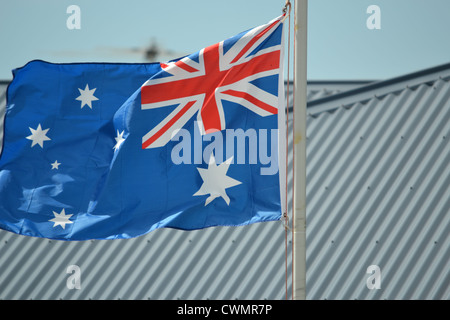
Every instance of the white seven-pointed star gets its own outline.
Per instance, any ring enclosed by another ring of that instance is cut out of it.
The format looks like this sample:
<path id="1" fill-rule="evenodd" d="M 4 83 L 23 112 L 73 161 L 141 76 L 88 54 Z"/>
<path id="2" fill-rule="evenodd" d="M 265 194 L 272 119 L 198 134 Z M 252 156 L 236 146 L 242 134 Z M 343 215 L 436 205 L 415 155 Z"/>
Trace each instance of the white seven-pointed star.
<path id="1" fill-rule="evenodd" d="M 115 137 L 116 143 L 116 145 L 112 148 L 115 150 L 119 149 L 120 145 L 126 140 L 123 137 L 124 132 L 123 130 L 120 134 L 118 130 L 117 131 L 117 136 Z"/>
<path id="2" fill-rule="evenodd" d="M 54 169 L 58 170 L 59 169 L 59 165 L 61 165 L 61 163 L 59 163 L 56 159 L 54 163 L 51 163 L 52 169 L 52 170 Z"/>
<path id="3" fill-rule="evenodd" d="M 65 213 L 65 209 L 62 209 L 61 213 L 57 214 L 59 213 L 53 211 L 54 217 L 55 218 L 48 220 L 54 222 L 54 226 L 52 227 L 61 226 L 64 230 L 66 224 L 69 224 L 74 223 L 68 219 L 72 216 L 72 214 L 66 215 Z"/>
<path id="4" fill-rule="evenodd" d="M 41 125 L 39 123 L 37 129 L 32 129 L 30 126 L 29 128 L 32 134 L 29 136 L 25 138 L 33 141 L 31 147 L 33 147 L 37 144 L 39 144 L 43 149 L 43 145 L 44 141 L 52 140 L 50 138 L 46 136 L 47 132 L 50 130 L 48 129 L 42 130 Z"/>
<path id="5" fill-rule="evenodd" d="M 92 110 L 92 101 L 100 100 L 98 98 L 94 96 L 94 91 L 95 93 L 96 88 L 90 90 L 88 84 L 86 84 L 86 86 L 84 90 L 78 88 L 80 95 L 75 99 L 81 101 L 81 108 L 82 108 L 86 105 L 88 105 Z"/>
<path id="6" fill-rule="evenodd" d="M 208 167 L 207 169 L 201 168 L 197 168 L 203 180 L 203 183 L 199 190 L 193 196 L 199 196 L 209 194 L 211 195 L 205 200 L 205 206 L 218 197 L 222 197 L 229 206 L 230 200 L 226 192 L 226 189 L 240 184 L 242 183 L 226 175 L 228 169 L 233 157 L 230 158 L 224 162 L 217 166 L 214 156 L 211 154 Z"/>

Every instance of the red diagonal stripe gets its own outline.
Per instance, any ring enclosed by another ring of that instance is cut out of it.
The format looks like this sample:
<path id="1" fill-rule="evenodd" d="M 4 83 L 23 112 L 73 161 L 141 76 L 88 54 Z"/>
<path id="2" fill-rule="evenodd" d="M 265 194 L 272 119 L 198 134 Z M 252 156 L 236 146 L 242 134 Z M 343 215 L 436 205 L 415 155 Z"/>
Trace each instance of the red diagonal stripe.
<path id="1" fill-rule="evenodd" d="M 184 62 L 180 60 L 175 63 L 175 64 L 182 69 L 189 72 L 193 72 L 200 71 L 190 66 Z"/>
<path id="2" fill-rule="evenodd" d="M 273 114 L 277 114 L 278 113 L 278 109 L 264 102 L 245 92 L 238 91 L 229 89 L 229 90 L 224 91 L 221 93 L 236 97 L 244 99 L 252 103 L 262 109 L 268 112 Z"/>
<path id="3" fill-rule="evenodd" d="M 172 118 L 159 130 L 142 144 L 142 149 L 146 149 L 149 146 L 159 138 L 171 127 L 175 124 L 175 122 L 183 116 L 195 102 L 196 101 L 190 101 Z"/>
<path id="4" fill-rule="evenodd" d="M 280 21 L 278 20 L 277 20 L 274 22 L 263 30 L 263 31 L 254 37 L 253 37 L 251 41 L 247 43 L 247 44 L 242 50 L 231 62 L 231 63 L 235 63 L 237 61 L 252 47 L 254 43 L 258 40 L 268 31 L 275 25 Z"/>

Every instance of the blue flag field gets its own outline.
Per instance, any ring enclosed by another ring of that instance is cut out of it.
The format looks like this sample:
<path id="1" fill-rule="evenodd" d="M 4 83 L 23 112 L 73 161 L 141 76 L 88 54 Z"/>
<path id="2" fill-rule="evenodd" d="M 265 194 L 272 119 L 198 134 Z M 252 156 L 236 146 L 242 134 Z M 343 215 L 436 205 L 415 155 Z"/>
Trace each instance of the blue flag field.
<path id="1" fill-rule="evenodd" d="M 35 60 L 13 71 L 13 80 L 8 87 L 4 126 L 3 141 L 0 157 L 0 228 L 22 235 L 62 240 L 123 239 L 140 236 L 158 228 L 171 228 L 191 230 L 217 226 L 240 226 L 258 222 L 279 220 L 283 211 L 282 198 L 285 175 L 284 160 L 279 157 L 285 153 L 283 57 L 283 15 L 261 26 L 254 28 L 188 56 L 165 63 L 132 64 L 122 63 L 79 63 L 57 64 Z"/>

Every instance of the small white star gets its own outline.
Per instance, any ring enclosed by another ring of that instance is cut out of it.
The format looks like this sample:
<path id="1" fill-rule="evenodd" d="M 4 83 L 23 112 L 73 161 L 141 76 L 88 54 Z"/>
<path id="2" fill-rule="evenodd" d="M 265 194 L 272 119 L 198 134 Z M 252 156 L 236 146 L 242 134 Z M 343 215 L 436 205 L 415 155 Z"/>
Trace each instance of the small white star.
<path id="1" fill-rule="evenodd" d="M 94 96 L 94 91 L 95 93 L 96 88 L 90 90 L 88 84 L 86 84 L 86 86 L 84 90 L 78 88 L 80 95 L 75 99 L 81 101 L 81 108 L 82 108 L 86 105 L 88 105 L 92 110 L 92 101 L 100 100 L 98 98 Z"/>
<path id="2" fill-rule="evenodd" d="M 31 147 L 33 147 L 37 144 L 39 144 L 43 149 L 43 145 L 44 141 L 52 140 L 46 136 L 46 135 L 49 130 L 49 129 L 42 130 L 41 125 L 40 123 L 37 128 L 38 129 L 32 129 L 30 126 L 29 129 L 32 134 L 29 136 L 25 138 L 33 141 Z"/>
<path id="3" fill-rule="evenodd" d="M 54 163 L 51 163 L 52 169 L 52 170 L 56 169 L 57 170 L 59 169 L 59 165 L 61 165 L 61 163 L 59 163 L 56 159 Z"/>
<path id="4" fill-rule="evenodd" d="M 117 136 L 115 137 L 116 143 L 116 144 L 113 148 L 115 151 L 119 149 L 120 145 L 126 140 L 123 137 L 124 132 L 123 130 L 120 134 L 118 130 L 117 131 Z"/>
<path id="5" fill-rule="evenodd" d="M 199 196 L 209 194 L 211 195 L 205 200 L 205 206 L 218 197 L 222 197 L 229 206 L 230 200 L 226 192 L 226 189 L 240 184 L 242 183 L 226 175 L 228 169 L 233 157 L 230 158 L 224 162 L 217 166 L 214 156 L 211 154 L 208 167 L 207 169 L 197 168 L 203 180 L 203 183 L 199 190 L 193 196 Z"/>
<path id="6" fill-rule="evenodd" d="M 70 224 L 74 222 L 70 221 L 69 220 L 72 215 L 73 214 L 66 215 L 65 213 L 65 209 L 62 209 L 61 213 L 57 214 L 59 213 L 53 211 L 55 218 L 48 220 L 54 222 L 54 226 L 52 227 L 61 226 L 64 230 L 66 224 Z"/>

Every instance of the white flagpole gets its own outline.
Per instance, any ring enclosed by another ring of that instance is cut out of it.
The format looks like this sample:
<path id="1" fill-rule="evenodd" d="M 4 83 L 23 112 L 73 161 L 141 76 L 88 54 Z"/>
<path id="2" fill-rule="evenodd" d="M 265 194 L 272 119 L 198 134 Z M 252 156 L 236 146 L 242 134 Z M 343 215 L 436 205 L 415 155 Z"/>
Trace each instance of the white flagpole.
<path id="1" fill-rule="evenodd" d="M 295 193 L 293 196 L 293 284 L 293 299 L 298 300 L 306 300 L 306 116 L 307 74 L 307 0 L 295 0 L 295 19 L 294 23 L 295 39 L 295 54 L 294 59 L 295 63 L 294 104 L 294 112 L 295 116 L 294 123 L 294 175 L 293 180 Z"/>

